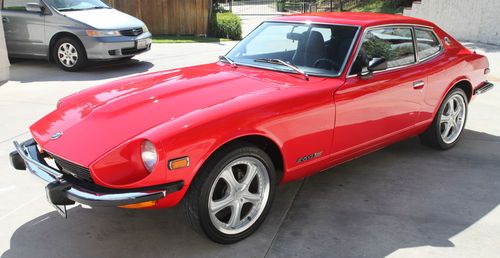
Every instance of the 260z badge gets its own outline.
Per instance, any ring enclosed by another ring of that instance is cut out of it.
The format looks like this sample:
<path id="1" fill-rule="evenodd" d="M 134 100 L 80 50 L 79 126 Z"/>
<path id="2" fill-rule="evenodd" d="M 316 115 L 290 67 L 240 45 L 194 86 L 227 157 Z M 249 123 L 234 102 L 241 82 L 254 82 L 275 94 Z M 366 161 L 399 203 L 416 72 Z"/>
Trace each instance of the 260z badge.
<path id="1" fill-rule="evenodd" d="M 302 157 L 298 159 L 297 158 L 297 163 L 301 163 L 312 159 L 317 157 L 321 156 L 322 152 L 320 151 L 321 152 L 317 152 L 304 157 Z"/>

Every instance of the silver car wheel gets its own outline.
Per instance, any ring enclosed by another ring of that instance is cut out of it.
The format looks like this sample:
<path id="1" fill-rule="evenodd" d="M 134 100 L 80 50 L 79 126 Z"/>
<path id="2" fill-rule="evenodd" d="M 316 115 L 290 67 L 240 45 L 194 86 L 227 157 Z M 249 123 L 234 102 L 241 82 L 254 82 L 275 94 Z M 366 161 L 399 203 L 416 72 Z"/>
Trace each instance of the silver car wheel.
<path id="1" fill-rule="evenodd" d="M 222 233 L 232 235 L 240 233 L 251 227 L 257 221 L 264 210 L 268 201 L 270 192 L 270 178 L 266 166 L 258 159 L 251 157 L 242 157 L 233 161 L 220 172 L 213 184 L 210 191 L 208 207 L 211 221 L 215 228 Z"/>
<path id="2" fill-rule="evenodd" d="M 78 53 L 76 49 L 72 44 L 68 43 L 64 43 L 59 46 L 58 51 L 58 58 L 61 64 L 69 68 L 75 66 L 78 61 Z"/>
<path id="3" fill-rule="evenodd" d="M 466 113 L 467 112 L 464 98 L 460 94 L 456 94 L 449 98 L 445 105 L 445 106 L 441 115 L 440 124 L 440 131 L 442 140 L 447 144 L 451 144 L 459 137 L 461 133 L 465 123 Z"/>

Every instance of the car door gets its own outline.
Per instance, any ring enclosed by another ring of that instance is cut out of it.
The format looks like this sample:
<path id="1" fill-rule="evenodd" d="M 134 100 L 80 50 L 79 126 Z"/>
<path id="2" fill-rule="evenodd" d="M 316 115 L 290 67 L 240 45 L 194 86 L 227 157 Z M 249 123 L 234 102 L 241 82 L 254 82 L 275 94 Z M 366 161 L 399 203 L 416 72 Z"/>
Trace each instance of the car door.
<path id="1" fill-rule="evenodd" d="M 26 3 L 39 3 L 39 1 L 29 0 L 3 0 L 2 13 L 2 21 L 4 28 L 7 47 L 9 55 L 22 56 L 40 56 L 42 57 L 47 55 L 47 47 L 45 43 L 45 39 L 44 14 L 37 12 L 28 12 L 26 9 Z"/>
<path id="2" fill-rule="evenodd" d="M 360 151 L 399 139 L 403 135 L 415 125 L 423 99 L 423 94 L 422 90 L 426 83 L 427 77 L 414 68 L 418 58 L 415 53 L 414 33 L 412 26 L 399 26 L 395 27 L 384 27 L 370 28 L 365 31 L 357 56 L 346 82 L 334 95 L 336 106 L 336 121 L 333 148 L 334 156 L 353 155 Z M 357 75 L 361 70 L 365 70 L 369 61 L 378 57 L 386 58 L 387 64 L 387 69 L 363 76 Z"/>

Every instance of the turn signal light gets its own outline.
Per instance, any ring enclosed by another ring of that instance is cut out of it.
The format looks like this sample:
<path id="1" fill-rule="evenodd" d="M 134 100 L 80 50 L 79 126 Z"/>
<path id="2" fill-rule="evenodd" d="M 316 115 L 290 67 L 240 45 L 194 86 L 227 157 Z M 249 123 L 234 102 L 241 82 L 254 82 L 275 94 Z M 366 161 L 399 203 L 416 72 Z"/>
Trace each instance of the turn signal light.
<path id="1" fill-rule="evenodd" d="M 171 170 L 174 170 L 186 167 L 189 167 L 190 164 L 189 157 L 181 157 L 183 158 L 173 159 L 175 160 L 170 160 L 168 164 L 168 168 Z"/>
<path id="2" fill-rule="evenodd" d="M 121 208 L 133 209 L 137 209 L 149 207 L 155 206 L 157 203 L 157 201 L 147 201 L 145 202 L 138 203 L 134 204 L 130 204 L 128 205 L 118 206 Z"/>

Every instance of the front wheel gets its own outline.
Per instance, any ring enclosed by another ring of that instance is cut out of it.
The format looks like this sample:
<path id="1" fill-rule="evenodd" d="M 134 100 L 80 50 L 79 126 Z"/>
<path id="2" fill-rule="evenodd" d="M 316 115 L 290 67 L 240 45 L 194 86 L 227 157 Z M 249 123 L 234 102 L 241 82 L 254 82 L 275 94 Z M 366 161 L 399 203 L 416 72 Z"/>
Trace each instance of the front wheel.
<path id="1" fill-rule="evenodd" d="M 252 145 L 244 143 L 239 143 L 228 146 L 214 154 L 201 169 L 198 175 L 192 183 L 186 197 L 185 202 L 187 215 L 191 223 L 197 231 L 205 233 L 213 241 L 223 244 L 230 244 L 241 240 L 252 234 L 262 223 L 270 209 L 276 186 L 276 173 L 272 161 L 264 151 Z"/>
<path id="2" fill-rule="evenodd" d="M 73 72 L 78 71 L 85 67 L 87 63 L 87 58 L 85 49 L 81 43 L 74 39 L 69 37 L 66 37 L 59 40 L 55 43 L 52 51 L 54 60 L 63 70 Z"/>
<path id="3" fill-rule="evenodd" d="M 466 123 L 468 107 L 468 99 L 464 91 L 459 88 L 454 88 L 447 96 L 441 105 L 433 122 L 429 128 L 420 136 L 422 143 L 436 149 L 440 149 L 445 150 L 451 148 L 456 145 L 460 138 Z"/>

